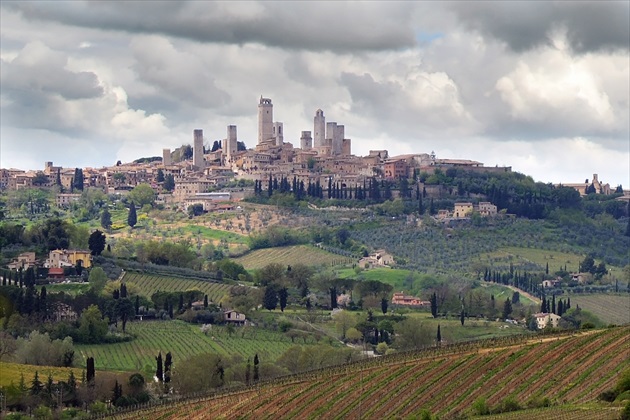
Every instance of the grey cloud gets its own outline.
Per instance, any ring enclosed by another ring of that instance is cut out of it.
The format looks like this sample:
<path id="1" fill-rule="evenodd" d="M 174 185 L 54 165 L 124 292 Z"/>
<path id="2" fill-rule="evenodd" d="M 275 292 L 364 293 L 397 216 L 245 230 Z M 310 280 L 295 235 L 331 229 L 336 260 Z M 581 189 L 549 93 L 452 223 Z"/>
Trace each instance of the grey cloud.
<path id="1" fill-rule="evenodd" d="M 368 73 L 361 75 L 350 73 L 342 73 L 340 82 L 348 89 L 351 96 L 353 113 L 359 114 L 373 122 L 375 129 L 388 131 L 402 137 L 416 137 L 424 135 L 431 135 L 445 138 L 472 131 L 476 124 L 461 105 L 457 87 L 449 80 L 447 75 L 434 73 L 419 73 L 401 83 L 397 81 L 377 81 Z"/>
<path id="2" fill-rule="evenodd" d="M 52 50 L 40 42 L 35 42 L 26 45 L 15 59 L 9 62 L 3 60 L 1 67 L 2 94 L 5 99 L 2 110 L 5 122 L 20 127 L 43 129 L 62 132 L 84 132 L 77 124 L 69 124 L 68 120 L 66 103 L 70 101 L 99 98 L 104 94 L 96 74 L 89 72 L 74 72 L 66 69 L 67 57 L 61 53 Z"/>
<path id="3" fill-rule="evenodd" d="M 135 39 L 131 42 L 131 48 L 135 61 L 132 68 L 137 74 L 142 82 L 154 87 L 160 98 L 166 98 L 165 105 L 172 107 L 175 103 L 189 111 L 193 108 L 213 108 L 218 107 L 228 102 L 230 98 L 228 94 L 217 87 L 214 81 L 210 64 L 204 62 L 202 58 L 188 52 L 181 51 L 175 48 L 172 43 L 161 37 L 154 36 L 146 37 L 142 36 Z"/>
<path id="4" fill-rule="evenodd" d="M 3 62 L 2 71 L 2 77 L 3 91 L 16 93 L 14 96 L 20 97 L 20 92 L 27 91 L 37 91 L 48 94 L 57 94 L 69 100 L 93 98 L 101 96 L 103 92 L 96 75 L 91 72 L 73 72 L 66 69 L 67 57 L 50 49 L 40 42 L 35 42 L 25 46 L 16 59 L 10 62 Z"/>
<path id="5" fill-rule="evenodd" d="M 2 2 L 5 6 L 21 12 L 25 18 L 54 21 L 73 26 L 125 31 L 132 33 L 158 33 L 197 41 L 234 44 L 257 43 L 274 47 L 320 51 L 386 50 L 411 47 L 415 45 L 414 33 L 409 24 L 411 10 L 415 7 L 412 3 L 374 2 L 361 3 L 311 2 L 290 3 L 286 2 L 157 2 L 145 1 L 113 2 Z"/>
<path id="6" fill-rule="evenodd" d="M 589 2 L 571 2 L 567 1 L 551 2 L 459 2 L 451 4 L 451 8 L 466 27 L 507 43 L 512 50 L 520 52 L 549 43 L 550 32 L 563 29 L 567 31 L 567 38 L 572 50 L 578 54 L 600 50 L 630 49 L 630 4 L 626 2 L 607 1 Z"/>

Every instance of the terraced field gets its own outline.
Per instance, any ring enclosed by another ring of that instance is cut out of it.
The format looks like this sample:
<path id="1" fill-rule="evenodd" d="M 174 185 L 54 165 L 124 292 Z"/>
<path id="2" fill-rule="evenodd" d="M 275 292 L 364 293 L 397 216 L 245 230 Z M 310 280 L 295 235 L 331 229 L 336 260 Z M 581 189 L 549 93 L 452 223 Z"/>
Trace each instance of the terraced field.
<path id="1" fill-rule="evenodd" d="M 328 252 L 313 246 L 305 245 L 291 246 L 256 250 L 249 252 L 243 256 L 233 260 L 241 264 L 247 269 L 259 269 L 271 263 L 288 264 L 302 264 L 310 266 L 316 266 L 327 265 L 325 266 L 351 264 L 354 260 L 350 258 Z"/>
<path id="2" fill-rule="evenodd" d="M 585 310 L 593 313 L 606 324 L 612 324 L 619 325 L 630 324 L 630 293 L 616 295 L 606 294 L 589 294 L 591 295 L 573 294 L 570 295 L 572 306 L 578 305 Z"/>
<path id="3" fill-rule="evenodd" d="M 350 418 L 408 418 L 418 416 L 424 409 L 445 419 L 472 414 L 472 403 L 479 398 L 485 398 L 491 407 L 510 397 L 525 406 L 528 401 L 547 397 L 555 404 L 566 406 L 551 408 L 549 412 L 568 415 L 536 416 L 535 409 L 532 418 L 614 418 L 615 410 L 591 410 L 590 416 L 572 417 L 582 405 L 594 401 L 601 392 L 613 386 L 620 372 L 630 367 L 630 327 L 621 327 L 562 336 L 540 337 L 532 340 L 518 339 L 498 340 L 494 346 L 486 347 L 462 346 L 455 349 L 438 349 L 412 354 L 401 354 L 268 383 L 252 388 L 207 398 L 127 414 L 121 418 L 150 419 L 201 418 Z"/>
<path id="4" fill-rule="evenodd" d="M 142 370 L 146 365 L 153 366 L 158 352 L 166 353 L 170 351 L 175 359 L 181 361 L 193 355 L 203 353 L 238 354 L 246 358 L 258 353 L 262 360 L 275 360 L 292 345 L 291 339 L 280 333 L 245 327 L 230 335 L 223 326 L 213 326 L 209 334 L 202 333 L 199 325 L 194 325 L 179 321 L 137 321 L 126 324 L 128 332 L 137 336 L 131 342 L 93 345 L 76 345 L 77 355 L 74 362 L 80 366 L 85 366 L 87 357 L 91 356 L 95 358 L 96 369 L 124 371 Z"/>
<path id="5" fill-rule="evenodd" d="M 148 297 L 157 291 L 184 291 L 194 289 L 199 290 L 205 294 L 207 294 L 210 301 L 218 303 L 227 294 L 233 286 L 228 284 L 211 282 L 205 281 L 155 275 L 150 275 L 132 272 L 127 272 L 124 278 L 125 282 L 133 283 L 139 287 L 140 293 Z"/>

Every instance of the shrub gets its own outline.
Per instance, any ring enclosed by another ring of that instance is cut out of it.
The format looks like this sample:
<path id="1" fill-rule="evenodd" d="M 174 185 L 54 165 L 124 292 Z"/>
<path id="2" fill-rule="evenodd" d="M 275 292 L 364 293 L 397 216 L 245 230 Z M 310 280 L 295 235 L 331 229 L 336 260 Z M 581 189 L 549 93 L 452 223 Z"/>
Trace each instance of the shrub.
<path id="1" fill-rule="evenodd" d="M 512 397 L 507 397 L 509 398 L 504 399 L 495 410 L 496 413 L 503 413 L 508 412 L 517 411 L 521 409 L 521 407 L 517 400 Z"/>
<path id="2" fill-rule="evenodd" d="M 620 394 L 626 391 L 630 391 L 630 369 L 626 369 L 620 376 L 620 377 L 615 387 L 615 391 Z"/>
<path id="3" fill-rule="evenodd" d="M 614 402 L 617 396 L 617 392 L 613 390 L 607 390 L 599 394 L 598 399 L 600 400 L 608 402 Z"/>
<path id="4" fill-rule="evenodd" d="M 487 402 L 485 398 L 480 397 L 476 400 L 475 401 L 472 406 L 474 413 L 478 415 L 485 415 L 490 414 L 490 410 L 487 404 Z"/>
<path id="5" fill-rule="evenodd" d="M 376 346 L 376 348 L 375 352 L 380 355 L 388 354 L 387 353 L 387 351 L 389 348 L 387 344 L 388 343 L 382 342 Z"/>
<path id="6" fill-rule="evenodd" d="M 550 399 L 547 397 L 543 398 L 536 398 L 531 400 L 527 403 L 527 407 L 530 408 L 538 408 L 549 407 L 552 405 Z"/>
<path id="7" fill-rule="evenodd" d="M 623 420 L 630 420 L 630 401 L 628 401 L 625 406 L 621 413 L 620 419 Z"/>

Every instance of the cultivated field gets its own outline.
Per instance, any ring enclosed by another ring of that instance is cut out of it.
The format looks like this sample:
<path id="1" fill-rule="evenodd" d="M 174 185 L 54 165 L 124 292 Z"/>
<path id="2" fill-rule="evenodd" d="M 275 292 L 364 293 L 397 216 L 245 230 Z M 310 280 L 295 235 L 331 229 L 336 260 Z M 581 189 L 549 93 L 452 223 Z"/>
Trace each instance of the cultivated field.
<path id="1" fill-rule="evenodd" d="M 290 338 L 280 333 L 249 327 L 239 327 L 231 336 L 223 326 L 212 326 L 207 335 L 202 332 L 200 326 L 178 321 L 136 321 L 127 324 L 127 331 L 136 336 L 132 341 L 112 344 L 86 345 L 74 345 L 77 350 L 76 365 L 85 366 L 85 359 L 90 356 L 95 358 L 96 369 L 124 371 L 142 370 L 147 366 L 154 368 L 156 355 L 161 351 L 164 356 L 168 351 L 172 353 L 174 360 L 181 361 L 195 354 L 208 353 L 216 353 L 224 355 L 240 355 L 245 358 L 252 357 L 257 353 L 262 361 L 275 360 L 292 345 Z"/>
<path id="2" fill-rule="evenodd" d="M 49 374 L 51 374 L 55 382 L 60 381 L 67 381 L 71 370 L 73 372 L 77 382 L 80 382 L 82 375 L 83 368 L 71 368 L 48 366 L 40 366 L 12 363 L 0 362 L 0 387 L 9 386 L 13 382 L 16 386 L 19 382 L 22 374 L 26 385 L 29 387 L 36 371 L 38 372 L 40 382 L 46 382 Z"/>
<path id="3" fill-rule="evenodd" d="M 609 294 L 592 294 L 588 295 L 576 294 L 571 294 L 570 296 L 572 307 L 578 304 L 581 308 L 594 314 L 603 322 L 607 324 L 612 324 L 621 325 L 630 323 L 630 294 L 611 295 Z"/>
<path id="4" fill-rule="evenodd" d="M 510 398 L 525 406 L 528 402 L 549 398 L 552 404 L 575 406 L 594 401 L 602 391 L 612 388 L 621 372 L 630 367 L 627 349 L 630 344 L 630 328 L 626 327 L 529 340 L 509 339 L 496 342 L 494 346 L 463 345 L 456 349 L 438 349 L 412 354 L 402 354 L 275 381 L 249 389 L 128 414 L 125 418 L 172 419 L 185 417 L 189 419 L 226 418 L 276 419 L 281 418 L 405 418 L 416 417 L 426 410 L 443 418 L 472 414 L 472 403 L 483 397 L 491 408 Z M 575 418 L 551 416 L 537 418 Z M 558 408 L 552 408 L 549 412 L 558 413 Z"/>
<path id="5" fill-rule="evenodd" d="M 348 264 L 355 262 L 353 259 L 331 253 L 315 247 L 307 245 L 298 245 L 296 246 L 291 246 L 256 250 L 252 251 L 241 257 L 233 259 L 237 262 L 241 264 L 247 269 L 259 269 L 271 263 L 277 263 L 285 265 L 298 264 L 302 264 L 310 266 L 319 266 L 323 265 L 328 266 Z"/>
<path id="6" fill-rule="evenodd" d="M 550 273 L 557 271 L 566 265 L 568 271 L 573 272 L 578 271 L 580 262 L 584 259 L 584 256 L 556 251 L 547 250 L 532 248 L 510 247 L 504 247 L 490 254 L 490 259 L 502 259 L 512 261 L 516 268 L 525 262 L 534 263 L 544 270 L 548 262 L 549 268 Z"/>
<path id="7" fill-rule="evenodd" d="M 229 293 L 230 289 L 234 286 L 228 284 L 205 281 L 155 275 L 144 274 L 132 272 L 126 272 L 123 282 L 132 283 L 139 287 L 141 294 L 149 297 L 157 291 L 183 291 L 196 289 L 208 295 L 209 300 L 218 304 L 224 296 Z"/>

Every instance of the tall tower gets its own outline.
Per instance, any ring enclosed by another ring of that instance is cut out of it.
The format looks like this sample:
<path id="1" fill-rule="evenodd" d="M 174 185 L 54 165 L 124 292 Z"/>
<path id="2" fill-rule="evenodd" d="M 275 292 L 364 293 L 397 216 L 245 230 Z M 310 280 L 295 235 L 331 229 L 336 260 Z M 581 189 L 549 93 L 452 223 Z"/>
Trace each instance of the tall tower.
<path id="1" fill-rule="evenodd" d="M 300 144 L 300 148 L 303 150 L 310 150 L 312 147 L 312 143 L 311 132 L 309 131 L 302 131 L 301 133 Z"/>
<path id="2" fill-rule="evenodd" d="M 343 147 L 343 141 L 345 133 L 345 129 L 344 125 L 336 125 L 333 133 L 332 140 L 332 155 L 341 155 Z"/>
<path id="3" fill-rule="evenodd" d="M 162 160 L 163 166 L 169 166 L 172 164 L 171 155 L 171 150 L 167 148 L 163 149 L 163 158 Z"/>
<path id="4" fill-rule="evenodd" d="M 283 144 L 283 123 L 281 122 L 274 122 L 273 124 L 273 128 L 272 135 L 274 139 L 276 147 L 277 146 L 282 146 Z"/>
<path id="5" fill-rule="evenodd" d="M 258 107 L 258 144 L 259 144 L 269 139 L 273 138 L 273 107 L 271 99 L 267 98 L 263 98 L 261 95 L 260 100 Z"/>
<path id="6" fill-rule="evenodd" d="M 195 129 L 193 133 L 193 165 L 195 168 L 203 170 L 205 167 L 203 152 L 203 129 Z"/>
<path id="7" fill-rule="evenodd" d="M 326 124 L 324 114 L 322 110 L 318 109 L 314 118 L 313 145 L 315 147 L 321 147 L 325 145 L 325 134 Z"/>
<path id="8" fill-rule="evenodd" d="M 237 151 L 237 125 L 227 125 L 227 132 L 226 143 L 223 147 L 223 151 L 226 155 L 226 163 L 229 162 L 234 155 Z"/>

